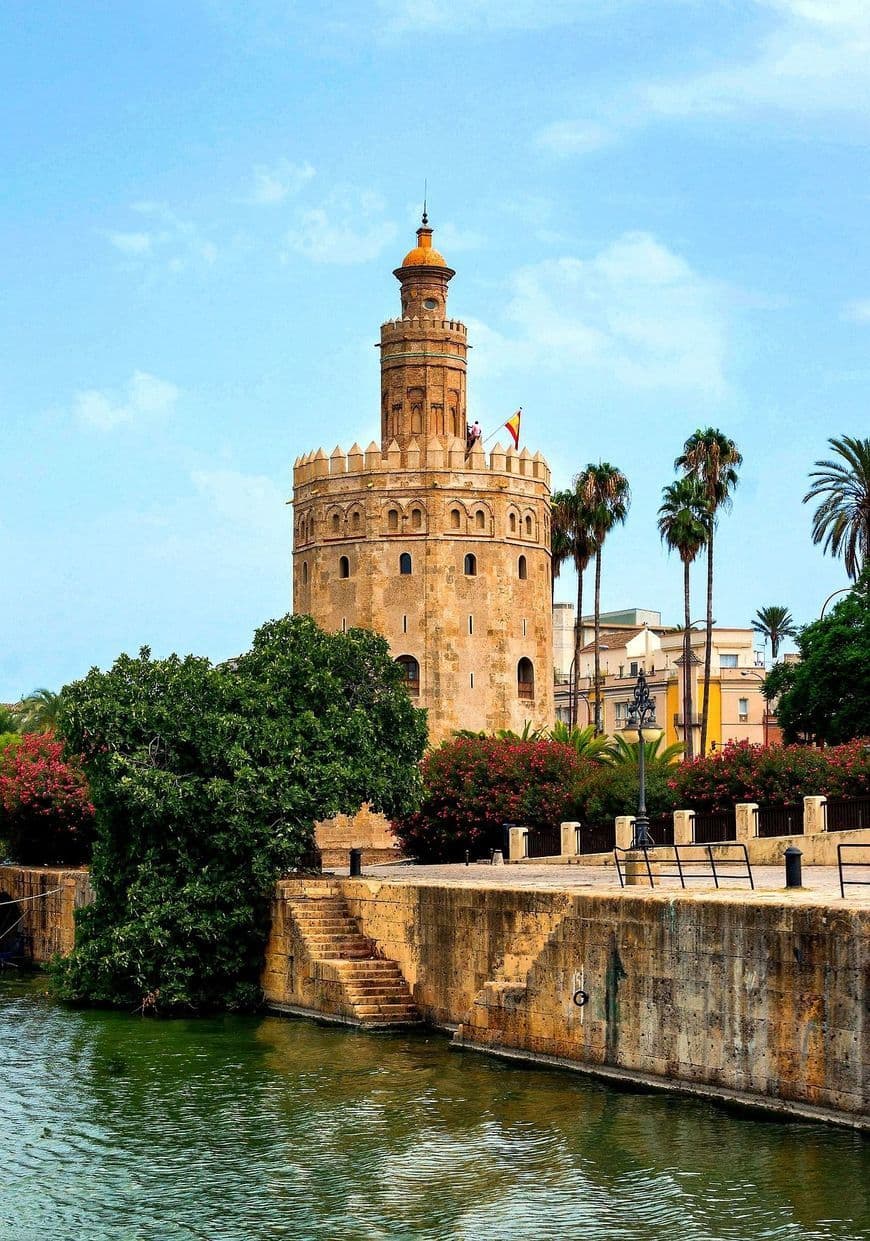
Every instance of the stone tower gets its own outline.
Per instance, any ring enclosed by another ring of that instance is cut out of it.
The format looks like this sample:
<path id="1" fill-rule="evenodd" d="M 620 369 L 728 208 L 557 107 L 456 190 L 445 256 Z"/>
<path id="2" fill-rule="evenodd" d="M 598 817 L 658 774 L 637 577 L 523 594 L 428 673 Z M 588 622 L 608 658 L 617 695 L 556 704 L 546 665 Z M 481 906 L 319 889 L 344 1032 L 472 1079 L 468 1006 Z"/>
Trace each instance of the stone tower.
<path id="1" fill-rule="evenodd" d="M 381 327 L 381 443 L 326 453 L 321 447 L 294 462 L 293 611 L 310 614 L 327 631 L 362 626 L 383 633 L 403 670 L 412 699 L 428 708 L 430 739 L 435 744 L 458 728 L 490 731 L 553 723 L 553 697 L 550 565 L 549 469 L 541 454 L 495 444 L 487 457 L 481 445 L 466 449 L 466 327 L 447 315 L 448 283 L 455 274 L 434 247 L 425 212 L 416 243 L 394 273 L 400 284 L 401 316 Z"/>

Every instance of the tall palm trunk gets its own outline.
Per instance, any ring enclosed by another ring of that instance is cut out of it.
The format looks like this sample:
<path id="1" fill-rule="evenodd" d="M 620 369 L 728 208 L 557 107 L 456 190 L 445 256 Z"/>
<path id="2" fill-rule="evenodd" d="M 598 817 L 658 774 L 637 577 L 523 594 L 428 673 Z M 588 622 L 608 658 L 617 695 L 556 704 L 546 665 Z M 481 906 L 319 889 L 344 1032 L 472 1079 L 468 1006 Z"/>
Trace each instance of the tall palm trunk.
<path id="1" fill-rule="evenodd" d="M 690 761 L 694 755 L 693 723 L 692 718 L 691 656 L 690 561 L 686 558 L 683 562 L 684 568 L 684 623 L 683 646 L 683 705 L 685 758 Z"/>
<path id="2" fill-rule="evenodd" d="M 713 524 L 711 520 L 707 544 L 707 598 L 705 654 L 700 749 L 700 756 L 705 757 L 708 729 L 709 696 L 712 648 L 713 606 Z"/>
<path id="3" fill-rule="evenodd" d="M 577 566 L 577 609 L 575 619 L 574 639 L 573 682 L 571 708 L 571 721 L 572 727 L 578 727 L 579 707 L 579 686 L 580 654 L 583 644 L 582 604 L 583 600 L 583 569 Z"/>
<path id="4" fill-rule="evenodd" d="M 600 590 L 601 568 L 601 547 L 599 542 L 595 558 L 594 630 L 594 668 L 595 690 L 595 735 L 599 735 L 603 730 L 601 726 L 600 658 Z"/>

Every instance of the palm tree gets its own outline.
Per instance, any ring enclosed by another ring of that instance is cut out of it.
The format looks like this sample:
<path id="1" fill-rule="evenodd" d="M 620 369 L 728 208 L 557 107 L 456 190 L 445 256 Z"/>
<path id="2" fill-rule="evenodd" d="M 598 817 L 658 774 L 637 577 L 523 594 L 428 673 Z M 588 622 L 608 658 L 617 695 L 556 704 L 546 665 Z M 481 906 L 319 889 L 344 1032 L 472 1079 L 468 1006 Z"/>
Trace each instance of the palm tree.
<path id="1" fill-rule="evenodd" d="M 772 661 L 776 661 L 780 644 L 784 638 L 796 635 L 797 629 L 790 612 L 786 607 L 777 605 L 770 605 L 757 610 L 756 615 L 752 622 L 752 628 L 771 642 Z"/>
<path id="2" fill-rule="evenodd" d="M 600 657 L 600 588 L 602 549 L 605 538 L 615 525 L 624 523 L 630 504 L 630 487 L 626 476 L 617 468 L 606 462 L 595 465 L 591 463 L 575 482 L 575 487 L 588 514 L 588 527 L 591 534 L 595 557 L 594 642 L 595 726 L 596 734 L 602 732 L 601 713 Z"/>
<path id="3" fill-rule="evenodd" d="M 815 466 L 820 467 L 809 475 L 813 485 L 803 498 L 804 504 L 814 499 L 821 500 L 813 516 L 813 544 L 823 543 L 823 550 L 834 556 L 843 555 L 847 575 L 856 582 L 870 556 L 870 440 L 843 436 L 829 438 L 828 443 L 841 460 L 816 461 Z"/>
<path id="4" fill-rule="evenodd" d="M 700 747 L 701 756 L 705 756 L 708 727 L 711 655 L 712 654 L 714 535 L 719 509 L 726 510 L 731 506 L 731 495 L 738 482 L 738 469 L 742 462 L 742 457 L 734 442 L 715 427 L 696 430 L 685 442 L 683 452 L 675 461 L 675 468 L 683 470 L 686 476 L 696 479 L 703 494 L 707 529 L 707 604 L 704 679 Z"/>
<path id="5" fill-rule="evenodd" d="M 595 545 L 590 523 L 590 515 L 581 497 L 576 482 L 572 489 L 558 492 L 554 500 L 553 530 L 559 529 L 563 532 L 568 548 L 568 555 L 572 559 L 577 576 L 577 596 L 574 631 L 573 684 L 570 709 L 572 727 L 577 727 L 579 711 L 579 695 L 577 690 L 583 633 L 582 617 L 583 593 L 583 575 L 595 550 Z"/>
<path id="6" fill-rule="evenodd" d="M 35 690 L 14 707 L 20 730 L 27 733 L 53 731 L 56 725 L 62 697 L 60 692 L 56 693 L 43 687 Z"/>
<path id="7" fill-rule="evenodd" d="M 615 746 L 610 738 L 595 734 L 594 725 L 572 728 L 559 720 L 549 732 L 549 738 L 553 741 L 569 745 L 580 758 L 595 765 L 611 763 Z"/>
<path id="8" fill-rule="evenodd" d="M 668 745 L 664 743 L 664 737 L 660 736 L 653 740 L 643 741 L 645 762 L 651 766 L 655 763 L 666 765 L 672 764 L 684 754 L 683 742 L 675 742 Z M 612 755 L 610 762 L 615 766 L 628 766 L 634 768 L 638 766 L 640 741 L 629 741 L 617 732 L 612 740 Z"/>
<path id="9" fill-rule="evenodd" d="M 684 617 L 682 667 L 683 675 L 682 702 L 684 725 L 685 755 L 690 761 L 693 757 L 694 739 L 692 720 L 692 699 L 690 579 L 690 567 L 707 543 L 708 533 L 704 498 L 696 478 L 681 478 L 663 488 L 663 502 L 659 510 L 658 527 L 660 535 L 670 551 L 677 551 L 683 564 L 684 578 Z"/>
<path id="10" fill-rule="evenodd" d="M 551 508 L 551 532 L 550 536 L 551 568 L 551 607 L 554 602 L 555 582 L 560 575 L 562 566 L 572 553 L 569 529 L 569 510 L 570 492 L 561 491 L 552 495 Z"/>

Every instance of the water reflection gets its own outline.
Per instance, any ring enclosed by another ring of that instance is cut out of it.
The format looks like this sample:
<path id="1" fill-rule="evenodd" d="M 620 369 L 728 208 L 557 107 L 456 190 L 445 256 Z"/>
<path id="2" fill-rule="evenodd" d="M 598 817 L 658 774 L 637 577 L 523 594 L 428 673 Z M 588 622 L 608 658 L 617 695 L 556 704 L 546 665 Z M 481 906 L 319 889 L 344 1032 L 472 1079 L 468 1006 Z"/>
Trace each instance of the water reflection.
<path id="1" fill-rule="evenodd" d="M 846 1132 L 735 1117 L 702 1103 L 649 1094 L 621 1092 L 573 1075 L 520 1068 L 474 1054 L 452 1052 L 441 1035 L 377 1036 L 276 1018 L 155 1022 L 108 1012 L 69 1012 L 39 994 L 41 986 L 0 979 L 0 1193 L 0 1234 L 4 1238 L 138 1239 L 391 1239 L 485 1241 L 562 1238 L 800 1239 L 870 1238 L 870 1144 Z"/>

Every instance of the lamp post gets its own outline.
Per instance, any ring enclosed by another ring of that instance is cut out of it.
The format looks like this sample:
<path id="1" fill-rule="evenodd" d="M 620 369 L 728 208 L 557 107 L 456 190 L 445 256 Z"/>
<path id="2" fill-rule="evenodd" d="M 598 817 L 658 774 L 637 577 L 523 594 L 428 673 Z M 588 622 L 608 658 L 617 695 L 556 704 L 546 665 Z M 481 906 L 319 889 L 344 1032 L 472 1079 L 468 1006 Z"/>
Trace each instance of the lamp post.
<path id="1" fill-rule="evenodd" d="M 649 692 L 644 671 L 640 670 L 629 707 L 624 734 L 631 740 L 637 739 L 639 776 L 638 809 L 635 819 L 632 849 L 653 847 L 654 843 L 649 831 L 649 819 L 646 806 L 645 771 L 645 742 L 658 740 L 662 733 L 655 720 L 655 704 Z"/>

